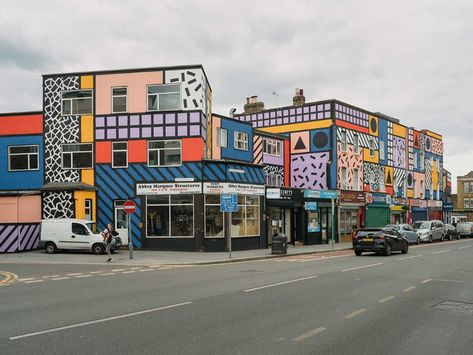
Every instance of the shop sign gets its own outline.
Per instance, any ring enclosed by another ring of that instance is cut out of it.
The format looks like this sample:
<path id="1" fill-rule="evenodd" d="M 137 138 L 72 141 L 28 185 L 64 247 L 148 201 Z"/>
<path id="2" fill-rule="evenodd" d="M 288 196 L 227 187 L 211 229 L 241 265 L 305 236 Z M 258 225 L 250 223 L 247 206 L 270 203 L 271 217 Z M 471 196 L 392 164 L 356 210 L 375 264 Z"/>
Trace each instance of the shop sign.
<path id="1" fill-rule="evenodd" d="M 318 206 L 317 207 L 317 202 L 305 202 L 305 210 L 310 211 L 312 211 L 317 210 Z"/>
<path id="2" fill-rule="evenodd" d="M 304 190 L 304 197 L 306 198 L 327 199 L 336 199 L 340 196 L 339 195 L 338 191 L 332 190 Z"/>
<path id="3" fill-rule="evenodd" d="M 266 191 L 266 198 L 269 199 L 280 199 L 281 197 L 281 190 L 277 188 L 268 188 Z"/>
<path id="4" fill-rule="evenodd" d="M 237 212 L 238 210 L 238 201 L 237 194 L 221 194 L 220 197 L 220 212 Z"/>
<path id="5" fill-rule="evenodd" d="M 367 193 L 366 196 L 366 202 L 369 204 L 388 204 L 388 201 L 391 202 L 391 196 L 389 195 L 384 194 L 376 193 Z"/>
<path id="6" fill-rule="evenodd" d="M 310 233 L 311 232 L 320 232 L 320 228 L 319 211 L 317 210 L 313 211 L 308 211 L 307 231 Z"/>
<path id="7" fill-rule="evenodd" d="M 341 191 L 340 194 L 340 202 L 345 203 L 359 203 L 364 204 L 365 202 L 365 195 L 363 192 L 349 191 Z"/>
<path id="8" fill-rule="evenodd" d="M 407 199 L 404 198 L 394 197 L 392 199 L 392 204 L 397 205 L 407 205 Z"/>
<path id="9" fill-rule="evenodd" d="M 136 195 L 155 195 L 178 194 L 200 194 L 202 191 L 202 183 L 198 182 L 184 182 L 182 183 L 178 182 L 173 183 L 140 183 L 136 184 Z"/>
<path id="10" fill-rule="evenodd" d="M 282 199 L 284 200 L 299 199 L 301 198 L 299 190 L 295 190 L 288 188 L 267 188 L 266 191 L 266 198 L 269 199 Z"/>
<path id="11" fill-rule="evenodd" d="M 203 193 L 208 194 L 231 194 L 248 195 L 252 195 L 265 196 L 265 189 L 264 185 L 243 184 L 237 183 L 232 183 L 208 182 L 203 184 Z"/>
<path id="12" fill-rule="evenodd" d="M 443 209 L 446 210 L 453 210 L 453 204 L 450 202 L 445 202 L 443 205 Z"/>
<path id="13" fill-rule="evenodd" d="M 427 206 L 430 208 L 441 208 L 442 206 L 442 201 L 432 200 L 428 200 L 427 202 Z"/>
<path id="14" fill-rule="evenodd" d="M 427 208 L 427 202 L 426 200 L 414 199 L 409 199 L 409 205 L 416 207 Z"/>

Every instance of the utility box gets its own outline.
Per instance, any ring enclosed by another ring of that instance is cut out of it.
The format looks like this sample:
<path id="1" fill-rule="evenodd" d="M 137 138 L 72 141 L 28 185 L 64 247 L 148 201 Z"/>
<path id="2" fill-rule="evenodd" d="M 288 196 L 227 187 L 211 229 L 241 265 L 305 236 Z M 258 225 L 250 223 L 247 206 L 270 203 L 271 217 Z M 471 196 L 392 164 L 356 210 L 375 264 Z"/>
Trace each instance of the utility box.
<path id="1" fill-rule="evenodd" d="M 284 234 L 280 234 L 272 237 L 272 243 L 271 254 L 287 254 L 287 238 Z"/>

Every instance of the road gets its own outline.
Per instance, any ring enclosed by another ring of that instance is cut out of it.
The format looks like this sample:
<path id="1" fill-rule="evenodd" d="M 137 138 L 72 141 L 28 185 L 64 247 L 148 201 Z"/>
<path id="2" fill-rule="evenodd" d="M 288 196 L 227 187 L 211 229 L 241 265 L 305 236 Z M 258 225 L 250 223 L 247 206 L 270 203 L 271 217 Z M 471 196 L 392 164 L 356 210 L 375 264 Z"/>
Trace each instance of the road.
<path id="1" fill-rule="evenodd" d="M 410 247 L 408 255 L 394 254 L 389 257 L 371 255 L 355 256 L 350 252 L 299 256 L 240 263 L 187 267 L 158 268 L 105 266 L 0 264 L 0 354 L 9 354 L 471 354 L 473 343 L 471 332 L 473 321 L 473 239 Z M 446 301 L 465 302 L 467 304 L 441 303 Z"/>

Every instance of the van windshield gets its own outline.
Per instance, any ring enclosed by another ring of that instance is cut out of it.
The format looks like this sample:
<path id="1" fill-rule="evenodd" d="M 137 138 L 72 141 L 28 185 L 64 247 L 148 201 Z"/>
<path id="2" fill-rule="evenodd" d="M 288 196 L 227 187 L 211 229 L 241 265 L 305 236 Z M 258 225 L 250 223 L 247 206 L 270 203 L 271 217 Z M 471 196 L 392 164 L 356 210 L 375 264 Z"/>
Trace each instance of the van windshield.
<path id="1" fill-rule="evenodd" d="M 413 224 L 413 228 L 416 229 L 430 229 L 430 224 L 431 223 L 423 221 L 425 222 L 418 221 Z"/>
<path id="2" fill-rule="evenodd" d="M 102 231 L 97 227 L 96 223 L 86 223 L 86 225 L 89 229 L 90 231 L 91 229 L 92 233 L 96 234 L 100 234 Z"/>

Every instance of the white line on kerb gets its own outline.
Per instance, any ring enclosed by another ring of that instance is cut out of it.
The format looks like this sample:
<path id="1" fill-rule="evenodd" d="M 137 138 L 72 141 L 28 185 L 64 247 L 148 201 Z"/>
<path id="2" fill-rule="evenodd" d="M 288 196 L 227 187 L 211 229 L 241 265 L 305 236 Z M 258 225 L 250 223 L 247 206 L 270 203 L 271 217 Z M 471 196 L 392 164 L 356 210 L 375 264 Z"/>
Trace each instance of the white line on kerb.
<path id="1" fill-rule="evenodd" d="M 244 290 L 244 292 L 250 292 L 267 288 L 283 285 L 300 281 L 316 278 L 318 277 L 318 275 L 314 275 L 312 276 L 296 279 L 290 280 L 278 283 L 272 284 L 254 288 Z"/>
<path id="2" fill-rule="evenodd" d="M 106 318 L 91 321 L 80 323 L 78 323 L 66 326 L 35 332 L 21 335 L 8 338 L 11 340 L 14 340 L 50 333 L 64 330 L 74 328 L 105 322 L 113 320 L 135 316 L 149 313 L 172 308 L 190 304 L 193 302 L 185 302 L 181 303 L 162 307 L 145 310 Z"/>
<path id="3" fill-rule="evenodd" d="M 340 270 L 343 272 L 355 270 L 359 269 L 366 268 L 374 266 L 382 265 L 383 264 L 381 261 L 380 263 L 376 263 L 362 266 L 358 267 L 356 267 Z"/>
<path id="4" fill-rule="evenodd" d="M 444 250 L 433 252 L 431 253 L 433 254 L 437 254 L 442 253 L 449 252 L 452 250 L 450 249 L 446 249 L 448 250 Z"/>
<path id="5" fill-rule="evenodd" d="M 415 256 L 404 257 L 396 259 L 399 261 L 409 259 L 420 257 L 424 256 L 422 255 L 413 255 Z"/>

